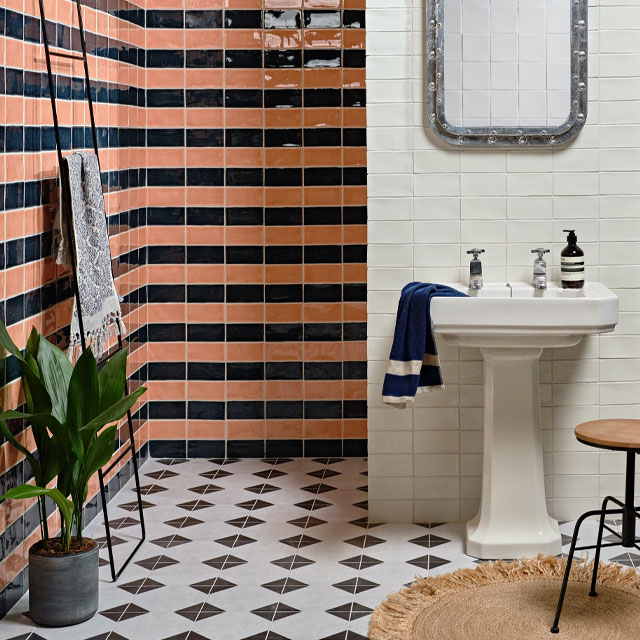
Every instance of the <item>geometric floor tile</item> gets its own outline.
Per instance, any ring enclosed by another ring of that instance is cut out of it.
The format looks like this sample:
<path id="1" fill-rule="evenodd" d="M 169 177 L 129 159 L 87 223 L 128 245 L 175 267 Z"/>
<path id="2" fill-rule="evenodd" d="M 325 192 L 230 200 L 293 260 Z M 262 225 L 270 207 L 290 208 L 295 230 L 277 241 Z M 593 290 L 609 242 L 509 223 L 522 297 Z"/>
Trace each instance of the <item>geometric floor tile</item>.
<path id="1" fill-rule="evenodd" d="M 189 585 L 193 588 L 208 595 L 234 587 L 238 585 L 218 577 Z"/>
<path id="2" fill-rule="evenodd" d="M 173 635 L 162 640 L 210 640 L 210 639 L 192 630 Z M 111 636 L 110 638 L 107 640 L 111 640 Z"/>
<path id="3" fill-rule="evenodd" d="M 345 566 L 348 566 L 355 569 L 362 570 L 381 564 L 383 561 L 376 559 L 366 555 L 362 555 L 360 556 L 354 556 L 354 557 L 339 561 L 339 563 Z"/>
<path id="4" fill-rule="evenodd" d="M 126 543 L 127 541 L 116 536 L 112 535 L 111 538 L 111 545 L 114 546 Z M 106 537 L 102 537 L 98 538 L 94 538 L 101 550 L 107 546 L 107 541 Z"/>
<path id="5" fill-rule="evenodd" d="M 215 540 L 218 544 L 226 546 L 230 548 L 234 548 L 254 543 L 257 541 L 252 538 L 243 535 L 237 534 L 228 537 Z"/>
<path id="6" fill-rule="evenodd" d="M 423 569 L 429 570 L 450 563 L 450 560 L 448 560 L 431 555 L 426 555 L 421 557 L 415 558 L 407 561 L 408 563 Z"/>
<path id="7" fill-rule="evenodd" d="M 432 548 L 451 541 L 431 534 L 427 534 L 418 538 L 410 539 L 409 542 L 427 548 Z"/>
<path id="8" fill-rule="evenodd" d="M 237 518 L 230 520 L 224 521 L 228 524 L 240 528 L 246 527 L 250 527 L 265 523 L 265 521 L 251 516 L 242 516 L 244 517 Z"/>
<path id="9" fill-rule="evenodd" d="M 366 548 L 380 544 L 384 543 L 386 541 L 379 538 L 369 535 L 364 536 L 360 536 L 350 539 L 344 541 L 349 544 L 350 544 L 359 548 Z"/>
<path id="10" fill-rule="evenodd" d="M 100 549 L 100 614 L 92 621 L 69 630 L 27 626 L 15 628 L 0 621 L 0 640 L 12 634 L 23 640 L 366 640 L 369 615 L 378 603 L 414 576 L 441 566 L 445 572 L 482 563 L 464 555 L 464 525 L 451 523 L 378 524 L 367 521 L 366 501 L 358 502 L 366 488 L 366 460 L 337 458 L 295 459 L 168 459 L 149 460 L 140 466 L 146 493 L 144 516 L 147 538 L 116 584 L 110 581 L 106 549 Z M 135 545 L 141 518 L 133 492 L 135 481 L 130 479 L 113 502 L 114 518 L 110 524 L 118 568 Z M 614 547 L 603 552 L 604 557 L 640 569 L 640 551 Z M 87 532 L 103 548 L 106 542 L 101 515 L 87 525 Z M 560 523 L 565 553 L 575 523 Z M 594 541 L 598 523 L 581 531 L 581 544 Z M 28 609 L 27 596 L 20 603 L 19 613 Z"/>
<path id="11" fill-rule="evenodd" d="M 104 611 L 100 611 L 100 614 L 116 622 L 129 619 L 141 615 L 148 613 L 149 611 L 132 603 L 128 603 Z"/>
<path id="12" fill-rule="evenodd" d="M 274 592 L 279 594 L 286 593 L 307 587 L 307 584 L 294 579 L 290 577 L 286 577 L 269 583 L 262 584 L 261 586 Z"/>
<path id="13" fill-rule="evenodd" d="M 177 504 L 178 507 L 189 511 L 204 509 L 213 506 L 213 504 L 204 500 L 200 499 L 201 500 L 194 500 Z"/>
<path id="14" fill-rule="evenodd" d="M 152 485 L 140 486 L 140 493 L 143 495 L 148 495 L 156 493 L 163 492 L 168 490 L 166 487 L 156 484 Z"/>
<path id="15" fill-rule="evenodd" d="M 300 613 L 298 609 L 289 606 L 282 602 L 277 602 L 277 603 L 251 610 L 251 613 L 270 621 L 274 621 Z"/>
<path id="16" fill-rule="evenodd" d="M 359 593 L 380 586 L 379 584 L 365 579 L 361 577 L 354 577 L 339 583 L 333 584 L 332 586 L 340 589 L 349 593 Z"/>
<path id="17" fill-rule="evenodd" d="M 167 521 L 164 523 L 170 526 L 177 528 L 184 528 L 192 526 L 203 523 L 203 521 L 198 519 L 187 516 Z"/>
<path id="18" fill-rule="evenodd" d="M 176 611 L 175 613 L 195 622 L 196 621 L 218 615 L 224 612 L 223 610 L 207 602 L 200 602 L 202 603 L 195 604 Z"/>
<path id="19" fill-rule="evenodd" d="M 161 556 L 156 556 L 137 561 L 134 563 L 146 569 L 151 570 L 159 569 L 173 565 L 178 564 L 178 561 L 164 555 L 159 555 Z"/>
<path id="20" fill-rule="evenodd" d="M 193 541 L 180 535 L 169 535 L 155 540 L 151 540 L 151 543 L 155 544 L 160 547 L 167 548 L 177 546 L 191 542 Z"/>
<path id="21" fill-rule="evenodd" d="M 373 610 L 370 608 L 359 604 L 355 602 L 349 602 L 345 604 L 328 610 L 326 612 L 335 616 L 348 621 L 354 620 L 371 614 Z"/>
<path id="22" fill-rule="evenodd" d="M 321 542 L 321 540 L 302 534 L 289 538 L 280 540 L 280 542 L 289 546 L 296 548 L 301 548 L 315 544 Z"/>
<path id="23" fill-rule="evenodd" d="M 286 521 L 290 524 L 302 528 L 309 528 L 317 526 L 322 524 L 326 524 L 328 522 L 311 516 L 305 516 L 292 520 Z"/>
<path id="24" fill-rule="evenodd" d="M 289 570 L 293 570 L 297 569 L 301 567 L 307 566 L 315 563 L 315 561 L 307 559 L 302 556 L 298 555 L 290 556 L 271 561 L 271 563 L 282 568 Z"/>
<path id="25" fill-rule="evenodd" d="M 117 587 L 134 595 L 140 593 L 144 593 L 166 586 L 150 578 L 145 578 L 143 579 L 137 580 L 124 584 L 117 585 Z"/>
<path id="26" fill-rule="evenodd" d="M 226 555 L 204 561 L 202 563 L 218 570 L 222 570 L 246 564 L 248 561 L 236 557 L 232 555 Z"/>

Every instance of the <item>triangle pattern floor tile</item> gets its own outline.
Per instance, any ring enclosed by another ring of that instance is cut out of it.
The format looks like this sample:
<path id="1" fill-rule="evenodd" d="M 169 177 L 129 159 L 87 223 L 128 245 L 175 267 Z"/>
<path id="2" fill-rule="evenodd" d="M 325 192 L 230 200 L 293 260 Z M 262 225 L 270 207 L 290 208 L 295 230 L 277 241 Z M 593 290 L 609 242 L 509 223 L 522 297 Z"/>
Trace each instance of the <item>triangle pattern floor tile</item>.
<path id="1" fill-rule="evenodd" d="M 276 621 L 299 613 L 301 611 L 282 602 L 278 602 L 273 604 L 258 608 L 258 609 L 251 610 L 251 613 L 270 621 Z"/>
<path id="2" fill-rule="evenodd" d="M 216 569 L 222 570 L 242 565 L 247 563 L 247 561 L 232 555 L 228 554 L 228 555 L 219 556 L 219 557 L 204 561 L 203 560 L 203 564 L 205 564 Z"/>
<path id="3" fill-rule="evenodd" d="M 310 516 L 303 516 L 303 517 L 288 521 L 286 523 L 302 528 L 311 528 L 323 524 L 327 524 L 327 521 L 317 518 Z"/>
<path id="4" fill-rule="evenodd" d="M 450 563 L 450 560 L 443 559 L 433 555 L 425 555 L 408 561 L 408 563 L 423 569 L 427 570 L 439 567 Z"/>
<path id="5" fill-rule="evenodd" d="M 256 540 L 252 538 L 239 534 L 238 534 L 215 540 L 219 544 L 226 546 L 230 548 L 235 548 L 246 545 L 251 544 L 256 542 Z"/>
<path id="6" fill-rule="evenodd" d="M 163 640 L 210 640 L 210 639 L 192 630 L 187 631 L 168 637 Z"/>
<path id="7" fill-rule="evenodd" d="M 208 595 L 238 586 L 234 583 L 226 580 L 218 576 L 215 577 L 215 578 L 189 585 L 191 587 L 199 591 Z"/>
<path id="8" fill-rule="evenodd" d="M 273 504 L 259 499 L 251 500 L 237 504 L 238 507 L 251 511 L 256 510 L 263 509 L 267 507 L 273 506 Z"/>
<path id="9" fill-rule="evenodd" d="M 315 563 L 315 561 L 306 558 L 300 555 L 295 555 L 289 556 L 275 560 L 271 561 L 271 563 L 282 568 L 289 570 L 293 570 L 302 567 L 310 565 Z"/>
<path id="10" fill-rule="evenodd" d="M 153 484 L 151 485 L 145 485 L 140 487 L 140 491 L 141 495 L 151 495 L 151 494 L 164 492 L 169 489 L 159 484 Z"/>
<path id="11" fill-rule="evenodd" d="M 338 562 L 341 564 L 355 569 L 362 570 L 378 565 L 382 563 L 382 561 L 372 557 L 365 555 L 359 555 L 351 558 L 346 559 Z"/>
<path id="12" fill-rule="evenodd" d="M 117 505 L 119 508 L 131 512 L 138 510 L 138 502 L 136 501 L 134 502 L 125 503 Z M 145 500 L 142 500 L 141 503 L 144 510 L 157 506 L 153 503 L 149 502 Z"/>
<path id="13" fill-rule="evenodd" d="M 213 504 L 205 500 L 199 499 L 201 500 L 194 500 L 177 504 L 177 507 L 190 511 L 199 510 L 214 506 Z"/>
<path id="14" fill-rule="evenodd" d="M 253 473 L 252 475 L 266 479 L 281 477 L 287 475 L 287 472 L 281 470 L 275 469 L 268 469 L 270 470 L 265 470 Z"/>
<path id="15" fill-rule="evenodd" d="M 107 547 L 107 541 L 106 536 L 101 536 L 103 537 L 94 538 L 100 549 L 103 549 Z M 111 545 L 116 546 L 121 544 L 125 544 L 127 541 L 114 535 L 111 535 Z"/>
<path id="16" fill-rule="evenodd" d="M 141 560 L 135 562 L 135 564 L 149 570 L 154 570 L 178 564 L 178 561 L 173 559 L 168 556 L 164 555 L 160 555 Z"/>
<path id="17" fill-rule="evenodd" d="M 359 577 L 350 578 L 344 581 L 331 585 L 334 587 L 342 590 L 348 593 L 358 593 L 372 589 L 380 586 L 379 584 L 358 576 Z"/>
<path id="18" fill-rule="evenodd" d="M 143 474 L 146 475 L 145 476 L 156 480 L 161 479 L 169 479 L 179 475 L 179 473 L 168 470 L 162 470 Z"/>
<path id="19" fill-rule="evenodd" d="M 431 548 L 450 542 L 450 540 L 431 534 L 427 534 L 416 538 L 410 539 L 409 542 L 427 548 Z"/>
<path id="20" fill-rule="evenodd" d="M 165 585 L 150 578 L 145 578 L 130 582 L 125 584 L 117 585 L 119 588 L 132 594 L 144 593 L 164 587 Z"/>
<path id="21" fill-rule="evenodd" d="M 110 529 L 115 530 L 121 529 L 141 524 L 139 520 L 129 517 L 124 517 L 116 519 L 109 521 Z"/>
<path id="22" fill-rule="evenodd" d="M 319 510 L 320 509 L 331 506 L 330 503 L 324 502 L 320 500 L 316 499 L 312 499 L 306 501 L 294 504 L 295 506 L 311 511 Z"/>
<path id="23" fill-rule="evenodd" d="M 290 639 L 275 632 L 271 630 L 267 630 L 244 638 L 241 640 L 290 640 Z"/>
<path id="24" fill-rule="evenodd" d="M 225 612 L 221 609 L 207 602 L 201 602 L 176 611 L 176 613 L 194 622 L 217 615 Z"/>
<path id="25" fill-rule="evenodd" d="M 371 535 L 363 535 L 349 539 L 344 541 L 349 544 L 350 544 L 359 548 L 366 548 L 378 545 L 383 543 L 386 541 Z"/>
<path id="26" fill-rule="evenodd" d="M 128 603 L 104 611 L 100 611 L 100 614 L 110 619 L 115 622 L 118 622 L 136 617 L 148 613 L 148 610 L 141 607 L 133 603 Z"/>
<path id="27" fill-rule="evenodd" d="M 199 524 L 203 524 L 204 521 L 188 516 L 183 517 L 167 521 L 165 521 L 165 524 L 179 529 L 197 525 Z"/>
<path id="28" fill-rule="evenodd" d="M 296 548 L 301 548 L 316 544 L 321 540 L 302 534 L 288 538 L 280 540 L 281 543 Z"/>
<path id="29" fill-rule="evenodd" d="M 265 588 L 280 594 L 298 590 L 310 586 L 291 577 L 287 577 L 260 585 Z"/>
<path id="30" fill-rule="evenodd" d="M 129 640 L 115 631 L 110 631 L 94 636 L 90 638 L 86 638 L 85 640 Z M 38 640 L 39 636 L 31 636 L 30 640 Z"/>
<path id="31" fill-rule="evenodd" d="M 227 465 L 235 463 L 240 462 L 240 458 L 211 458 L 213 459 L 209 459 L 209 462 L 220 465 Z"/>
<path id="32" fill-rule="evenodd" d="M 305 474 L 316 478 L 326 479 L 340 475 L 341 473 L 337 471 L 330 469 L 323 469 L 310 472 Z"/>
<path id="33" fill-rule="evenodd" d="M 239 528 L 247 527 L 247 528 L 259 525 L 265 523 L 265 521 L 255 517 L 247 515 L 245 516 L 225 521 L 225 523 Z"/>
<path id="34" fill-rule="evenodd" d="M 202 477 L 209 479 L 215 479 L 228 477 L 234 474 L 223 469 L 215 469 L 215 470 L 202 473 L 198 474 Z"/>
<path id="35" fill-rule="evenodd" d="M 210 484 L 206 484 L 193 487 L 189 488 L 189 491 L 202 495 L 209 495 L 207 494 L 223 491 L 223 488 L 216 485 Z"/>
<path id="36" fill-rule="evenodd" d="M 320 640 L 368 640 L 368 638 L 349 629 L 346 633 L 342 631 L 323 638 Z"/>
<path id="37" fill-rule="evenodd" d="M 270 493 L 276 491 L 278 491 L 282 488 L 269 484 L 265 483 L 263 484 L 254 485 L 250 487 L 246 487 L 245 490 L 260 495 Z"/>
<path id="38" fill-rule="evenodd" d="M 184 458 L 175 458 L 171 459 L 159 459 L 156 461 L 167 466 L 179 465 L 184 463 L 189 462 L 189 460 Z"/>
<path id="39" fill-rule="evenodd" d="M 168 548 L 185 544 L 193 541 L 182 536 L 175 534 L 173 535 L 167 536 L 150 541 L 151 543 L 164 548 Z"/>
<path id="40" fill-rule="evenodd" d="M 335 491 L 337 488 L 323 483 L 318 483 L 308 486 L 302 487 L 302 490 L 306 491 L 313 494 L 320 494 Z"/>

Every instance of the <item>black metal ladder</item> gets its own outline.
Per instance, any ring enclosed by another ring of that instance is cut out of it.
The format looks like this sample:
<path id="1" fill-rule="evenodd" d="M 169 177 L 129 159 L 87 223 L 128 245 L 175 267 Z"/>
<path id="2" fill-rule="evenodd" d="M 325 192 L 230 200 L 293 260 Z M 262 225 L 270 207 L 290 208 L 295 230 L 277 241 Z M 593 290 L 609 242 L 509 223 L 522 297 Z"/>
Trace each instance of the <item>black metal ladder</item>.
<path id="1" fill-rule="evenodd" d="M 108 551 L 112 580 L 116 581 L 145 540 L 146 536 L 133 424 L 131 412 L 127 411 L 129 435 L 129 445 L 105 468 L 98 472 Z M 81 55 L 64 51 L 51 51 L 46 26 L 45 10 L 43 0 L 39 0 L 41 24 L 47 69 L 60 176 L 61 205 L 68 215 L 64 216 L 66 221 L 72 269 L 72 284 L 77 307 L 82 350 L 86 350 L 86 345 L 77 276 L 77 271 L 71 223 L 71 203 L 69 178 L 67 164 L 63 157 L 56 103 L 56 92 L 51 65 L 51 56 L 82 61 L 84 69 L 84 82 L 89 112 L 94 151 L 99 164 L 98 138 L 95 122 L 82 14 L 80 0 L 73 0 L 77 10 L 79 34 L 82 51 Z M 104 478 L 130 451 L 134 472 L 141 531 L 141 538 L 120 569 L 116 571 L 113 553 Z M 124 347 L 122 337 L 118 331 L 118 351 Z M 128 393 L 128 385 L 125 379 L 125 394 Z"/>

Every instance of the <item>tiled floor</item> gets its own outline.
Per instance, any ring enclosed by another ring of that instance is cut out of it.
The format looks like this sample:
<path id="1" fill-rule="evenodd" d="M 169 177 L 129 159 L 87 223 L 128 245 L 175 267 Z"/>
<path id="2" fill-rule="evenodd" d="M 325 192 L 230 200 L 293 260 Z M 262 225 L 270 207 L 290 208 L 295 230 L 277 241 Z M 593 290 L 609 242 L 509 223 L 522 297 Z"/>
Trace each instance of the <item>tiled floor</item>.
<path id="1" fill-rule="evenodd" d="M 116 584 L 111 583 L 107 562 L 102 560 L 99 613 L 90 621 L 71 628 L 58 629 L 36 628 L 24 614 L 29 607 L 26 596 L 0 624 L 0 639 L 43 640 L 360 640 L 367 637 L 369 614 L 387 594 L 398 589 L 418 575 L 432 575 L 474 565 L 474 560 L 462 554 L 462 524 L 366 524 L 366 460 L 352 459 L 215 460 L 149 460 L 141 470 L 146 505 L 147 540 Z M 139 532 L 137 512 L 129 507 L 135 498 L 131 482 L 110 505 L 118 560 L 126 556 Z M 615 548 L 603 550 L 603 556 L 631 566 L 640 565 L 640 557 Z M 103 541 L 104 531 L 99 521 L 90 528 L 93 536 Z M 596 523 L 589 523 L 582 540 L 593 537 Z M 571 523 L 565 523 L 562 532 L 571 534 Z"/>

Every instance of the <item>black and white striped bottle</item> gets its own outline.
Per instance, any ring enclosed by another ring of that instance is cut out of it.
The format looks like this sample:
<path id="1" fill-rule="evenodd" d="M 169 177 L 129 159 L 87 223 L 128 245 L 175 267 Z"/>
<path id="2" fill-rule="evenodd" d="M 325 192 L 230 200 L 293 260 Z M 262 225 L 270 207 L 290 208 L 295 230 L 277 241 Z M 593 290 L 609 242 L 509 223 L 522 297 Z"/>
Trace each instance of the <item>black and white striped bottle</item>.
<path id="1" fill-rule="evenodd" d="M 574 230 L 564 230 L 568 235 L 567 239 L 568 245 L 561 251 L 561 280 L 563 288 L 578 289 L 584 287 L 584 270 L 585 266 L 583 250 L 577 244 L 577 237 Z"/>

